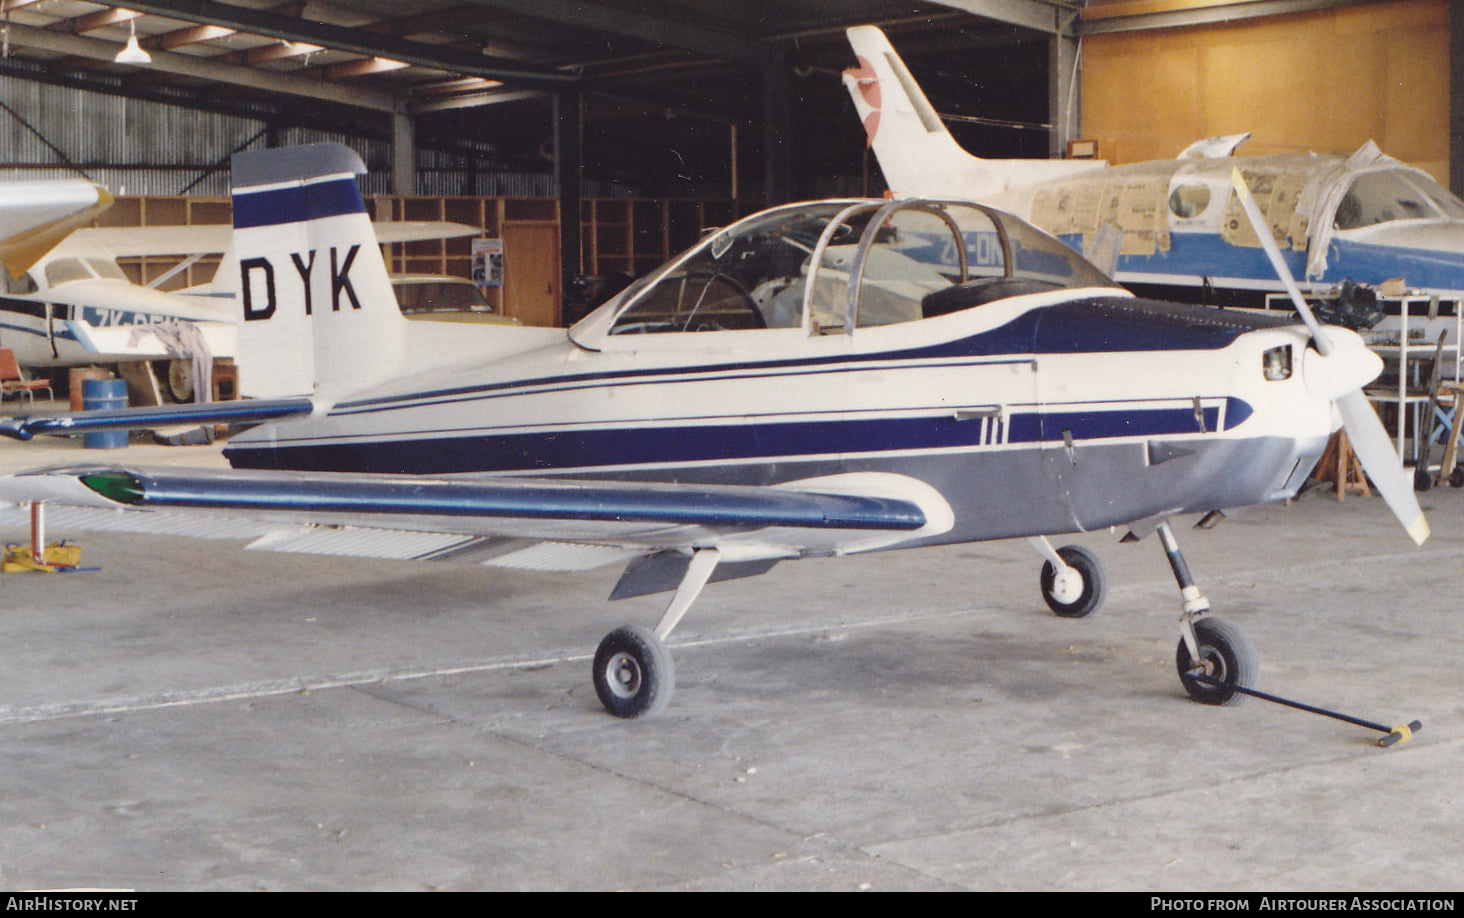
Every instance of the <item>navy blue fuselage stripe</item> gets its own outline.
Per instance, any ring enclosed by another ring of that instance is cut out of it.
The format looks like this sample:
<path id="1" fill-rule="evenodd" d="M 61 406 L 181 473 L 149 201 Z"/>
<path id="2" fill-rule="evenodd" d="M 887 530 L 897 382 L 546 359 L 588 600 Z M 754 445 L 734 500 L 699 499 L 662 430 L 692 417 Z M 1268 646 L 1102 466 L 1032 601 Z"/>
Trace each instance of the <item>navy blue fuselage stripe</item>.
<path id="1" fill-rule="evenodd" d="M 1208 350 L 1224 348 L 1246 332 L 1294 323 L 1290 316 L 1252 314 L 1130 298 L 1116 297 L 1090 299 L 1034 309 L 995 329 L 939 344 L 900 351 L 714 365 L 624 369 L 600 373 L 569 374 L 414 392 L 341 403 L 332 410 L 333 415 L 370 413 L 440 400 L 462 400 L 537 387 L 566 387 L 585 384 L 624 385 L 644 380 L 661 383 L 704 374 L 810 373 L 822 370 L 847 371 L 867 363 L 870 369 L 889 369 L 892 363 L 970 359 L 980 362 L 1020 362 L 1047 354 L 1077 354 L 1167 350 Z"/>
<path id="2" fill-rule="evenodd" d="M 239 190 L 233 195 L 234 227 L 239 229 L 288 224 L 350 214 L 365 213 L 365 208 L 354 177 L 342 178 L 299 186 L 291 186 L 259 191 Z"/>
<path id="3" fill-rule="evenodd" d="M 224 453 L 234 467 L 377 473 L 449 474 L 477 472 L 554 471 L 614 466 L 798 459 L 824 455 L 849 455 L 981 447 L 992 443 L 989 427 L 978 420 L 958 420 L 950 416 L 810 421 L 748 425 L 709 425 L 651 428 L 643 427 L 460 436 L 258 448 L 231 446 Z M 1024 412 L 1008 417 L 1006 444 L 1033 444 L 1060 441 L 1065 430 L 1077 441 L 1130 437 L 1183 436 L 1201 433 L 1193 408 L 1187 407 L 1108 410 L 1071 410 L 1047 413 Z M 1232 427 L 1251 415 L 1251 406 L 1232 396 L 1226 400 L 1225 427 Z M 1203 408 L 1205 431 L 1215 432 L 1220 425 L 1220 409 L 1212 405 Z"/>

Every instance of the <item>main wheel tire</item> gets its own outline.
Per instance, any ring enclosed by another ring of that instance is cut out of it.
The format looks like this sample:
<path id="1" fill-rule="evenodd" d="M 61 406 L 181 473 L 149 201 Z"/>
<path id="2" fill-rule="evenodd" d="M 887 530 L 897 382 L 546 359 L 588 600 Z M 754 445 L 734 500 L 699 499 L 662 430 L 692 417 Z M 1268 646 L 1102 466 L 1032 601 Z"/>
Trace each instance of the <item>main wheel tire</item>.
<path id="1" fill-rule="evenodd" d="M 1200 658 L 1204 661 L 1206 675 L 1224 684 L 1216 685 L 1198 680 L 1191 674 L 1194 664 L 1183 638 L 1178 644 L 1176 662 L 1178 673 L 1188 695 L 1197 702 L 1213 705 L 1227 705 L 1239 703 L 1245 696 L 1234 687 L 1254 688 L 1259 672 L 1259 659 L 1254 646 L 1239 628 L 1225 619 L 1206 616 L 1193 623 Z"/>
<path id="2" fill-rule="evenodd" d="M 616 629 L 605 636 L 598 646 L 593 665 L 593 681 L 598 696 L 606 710 L 617 717 L 632 719 L 653 716 L 665 709 L 673 693 L 675 678 L 672 659 L 663 642 L 649 629 L 640 626 L 628 625 Z"/>
<path id="3" fill-rule="evenodd" d="M 1052 611 L 1059 616 L 1069 618 L 1080 618 L 1091 614 L 1101 606 L 1106 594 L 1106 573 L 1100 558 L 1080 546 L 1070 545 L 1056 550 L 1060 558 L 1078 574 L 1078 582 L 1073 582 L 1070 576 L 1060 583 L 1055 566 L 1050 561 L 1045 563 L 1041 572 L 1041 589 L 1044 600 Z"/>

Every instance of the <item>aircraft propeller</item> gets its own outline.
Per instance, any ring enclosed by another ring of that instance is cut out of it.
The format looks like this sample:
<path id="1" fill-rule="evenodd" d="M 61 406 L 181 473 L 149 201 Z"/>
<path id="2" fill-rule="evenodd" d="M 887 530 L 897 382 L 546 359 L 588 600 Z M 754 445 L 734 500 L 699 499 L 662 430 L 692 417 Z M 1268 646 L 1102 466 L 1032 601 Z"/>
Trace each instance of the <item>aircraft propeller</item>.
<path id="1" fill-rule="evenodd" d="M 1334 394 L 1332 399 L 1342 416 L 1344 428 L 1363 469 L 1412 539 L 1420 545 L 1429 537 L 1430 529 L 1415 495 L 1410 477 L 1398 460 L 1390 437 L 1359 385 L 1347 386 Z M 1311 334 L 1318 354 L 1325 363 L 1345 357 L 1340 351 L 1353 350 L 1327 334 L 1304 299 L 1284 261 L 1267 222 L 1260 212 L 1239 169 L 1232 168 L 1232 180 L 1243 208 L 1279 278 Z M 1341 368 L 1305 366 L 1308 388 L 1322 380 L 1313 380 L 1313 375 L 1341 375 Z"/>

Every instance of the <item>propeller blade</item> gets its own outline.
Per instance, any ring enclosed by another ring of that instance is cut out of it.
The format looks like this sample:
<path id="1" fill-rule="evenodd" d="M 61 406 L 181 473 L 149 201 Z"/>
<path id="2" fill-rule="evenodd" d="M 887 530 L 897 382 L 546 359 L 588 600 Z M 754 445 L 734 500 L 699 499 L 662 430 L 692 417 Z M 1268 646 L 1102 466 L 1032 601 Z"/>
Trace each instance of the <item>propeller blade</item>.
<path id="1" fill-rule="evenodd" d="M 1394 443 L 1361 390 L 1354 390 L 1336 401 L 1352 446 L 1364 470 L 1388 505 L 1415 543 L 1420 545 L 1430 536 L 1430 528 L 1417 500 L 1411 479 L 1397 458 Z"/>
<path id="2" fill-rule="evenodd" d="M 1392 440 L 1360 388 L 1348 392 L 1335 400 L 1353 449 L 1363 468 L 1391 510 L 1416 544 L 1420 545 L 1430 536 L 1430 528 L 1415 495 L 1410 476 L 1399 461 Z M 1239 200 L 1277 275 L 1310 332 L 1318 353 L 1325 357 L 1332 353 L 1333 347 L 1298 288 L 1282 256 L 1271 232 L 1238 168 L 1232 168 L 1232 179 Z"/>
<path id="3" fill-rule="evenodd" d="M 1238 167 L 1232 167 L 1232 181 L 1245 214 L 1259 238 L 1261 245 L 1294 305 L 1313 337 L 1319 352 L 1325 357 L 1330 351 L 1330 347 L 1321 334 L 1320 324 L 1302 295 L 1286 265 L 1265 217 L 1261 213 Z"/>

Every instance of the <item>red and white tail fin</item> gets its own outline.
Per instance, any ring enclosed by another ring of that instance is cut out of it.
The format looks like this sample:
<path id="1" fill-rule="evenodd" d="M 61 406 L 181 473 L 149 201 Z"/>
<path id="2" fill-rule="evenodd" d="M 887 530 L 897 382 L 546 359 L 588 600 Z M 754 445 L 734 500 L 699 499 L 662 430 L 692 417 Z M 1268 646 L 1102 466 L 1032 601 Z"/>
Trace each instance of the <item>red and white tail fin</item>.
<path id="1" fill-rule="evenodd" d="M 860 66 L 844 72 L 843 81 L 850 94 L 891 192 L 898 197 L 950 197 L 997 203 L 1000 196 L 1009 190 L 1105 165 L 1102 161 L 1041 160 L 984 160 L 969 153 L 956 142 L 882 31 L 875 26 L 856 26 L 846 32 Z"/>

